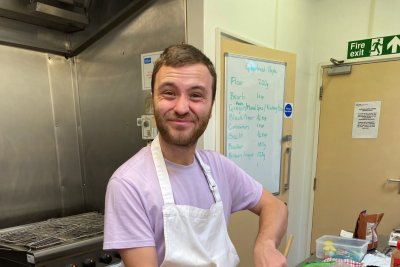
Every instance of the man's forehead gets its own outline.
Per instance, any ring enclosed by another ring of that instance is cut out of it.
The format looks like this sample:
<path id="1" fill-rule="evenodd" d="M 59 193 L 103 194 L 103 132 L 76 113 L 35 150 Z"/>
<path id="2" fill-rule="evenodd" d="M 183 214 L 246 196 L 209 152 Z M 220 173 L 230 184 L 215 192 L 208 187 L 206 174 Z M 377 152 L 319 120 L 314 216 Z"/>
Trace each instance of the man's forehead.
<path id="1" fill-rule="evenodd" d="M 205 65 L 203 64 L 197 63 L 199 64 L 193 64 L 175 67 L 173 66 L 163 65 L 159 70 L 156 77 L 159 79 L 164 79 L 173 78 L 171 79 L 177 78 L 175 79 L 196 78 L 201 79 L 205 81 L 210 80 L 211 82 L 212 78 L 212 77 L 209 71 Z"/>

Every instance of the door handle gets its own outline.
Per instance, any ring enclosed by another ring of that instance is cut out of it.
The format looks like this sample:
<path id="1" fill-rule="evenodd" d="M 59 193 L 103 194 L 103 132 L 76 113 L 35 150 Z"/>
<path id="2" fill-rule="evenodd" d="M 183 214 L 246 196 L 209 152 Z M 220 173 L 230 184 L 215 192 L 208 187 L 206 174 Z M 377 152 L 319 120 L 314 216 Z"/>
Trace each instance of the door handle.
<path id="1" fill-rule="evenodd" d="M 285 152 L 286 156 L 283 158 L 287 160 L 285 165 L 284 163 L 284 166 L 288 165 L 287 166 L 287 168 L 286 179 L 283 186 L 283 192 L 285 192 L 288 190 L 289 190 L 290 179 L 291 163 L 291 148 L 289 145 L 287 148 L 286 146 Z M 290 135 L 287 135 L 283 136 L 282 141 L 282 143 L 288 143 L 292 141 L 292 135 L 288 134 Z"/>
<path id="2" fill-rule="evenodd" d="M 400 179 L 394 179 L 390 178 L 386 180 L 388 181 L 386 182 L 391 183 L 400 183 Z"/>
<path id="3" fill-rule="evenodd" d="M 388 178 L 387 181 L 387 183 L 398 183 L 398 192 L 400 195 L 400 179 L 398 179 Z"/>
<path id="4" fill-rule="evenodd" d="M 287 160 L 286 165 L 287 165 L 286 182 L 285 181 L 284 186 L 283 190 L 284 192 L 288 190 L 289 190 L 290 179 L 291 163 L 291 148 L 289 147 L 287 147 L 285 151 L 285 152 L 287 155 Z"/>

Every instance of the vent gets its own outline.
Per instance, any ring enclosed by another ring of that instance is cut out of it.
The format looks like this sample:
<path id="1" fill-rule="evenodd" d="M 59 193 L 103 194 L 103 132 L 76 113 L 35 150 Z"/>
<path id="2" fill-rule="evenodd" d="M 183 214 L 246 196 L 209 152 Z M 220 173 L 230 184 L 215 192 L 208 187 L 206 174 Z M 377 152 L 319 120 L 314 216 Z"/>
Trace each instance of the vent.
<path id="1" fill-rule="evenodd" d="M 157 0 L 53 0 L 0 0 L 0 44 L 7 45 L 72 57 L 82 51 L 91 44 L 100 38 L 106 33 L 129 17 L 135 16 L 143 12 L 143 10 L 154 4 Z"/>
<path id="2" fill-rule="evenodd" d="M 40 0 L 35 1 L 29 0 L 2 0 L 0 3 L 0 16 L 10 19 L 36 25 L 55 30 L 70 33 L 83 30 L 89 23 L 88 12 L 88 8 L 91 0 L 83 0 L 79 1 L 73 0 Z"/>

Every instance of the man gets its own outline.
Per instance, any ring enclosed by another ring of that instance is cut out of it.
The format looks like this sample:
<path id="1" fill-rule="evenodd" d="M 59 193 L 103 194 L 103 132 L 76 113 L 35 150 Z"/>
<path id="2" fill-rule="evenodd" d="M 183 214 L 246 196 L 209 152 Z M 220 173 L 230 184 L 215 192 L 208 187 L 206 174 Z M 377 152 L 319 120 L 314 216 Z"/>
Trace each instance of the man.
<path id="1" fill-rule="evenodd" d="M 227 226 L 231 213 L 241 210 L 247 209 L 260 216 L 260 224 L 254 250 L 255 267 L 287 266 L 285 258 L 277 249 L 287 225 L 287 207 L 230 160 L 215 152 L 195 149 L 197 141 L 207 127 L 215 97 L 216 85 L 216 73 L 212 62 L 200 51 L 191 45 L 183 44 L 168 47 L 155 64 L 152 77 L 152 91 L 155 117 L 159 134 L 150 146 L 144 148 L 125 163 L 114 173 L 109 182 L 106 195 L 104 249 L 118 249 L 125 266 L 131 267 L 182 266 L 211 266 L 226 267 L 237 266 L 239 259 L 227 233 Z"/>

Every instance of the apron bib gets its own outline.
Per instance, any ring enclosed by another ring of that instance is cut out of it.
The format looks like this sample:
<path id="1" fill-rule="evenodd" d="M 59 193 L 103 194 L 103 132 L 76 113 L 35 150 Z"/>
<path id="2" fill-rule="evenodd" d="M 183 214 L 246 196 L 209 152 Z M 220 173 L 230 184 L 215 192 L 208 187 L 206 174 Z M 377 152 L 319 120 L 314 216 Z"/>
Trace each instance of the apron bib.
<path id="1" fill-rule="evenodd" d="M 201 267 L 233 267 L 237 266 L 239 262 L 239 258 L 228 234 L 223 211 L 223 206 L 217 186 L 211 174 L 210 169 L 202 160 L 196 150 L 196 157 L 204 173 L 216 202 L 208 209 L 202 209 L 195 207 L 184 205 L 175 205 L 175 203 L 169 178 L 159 142 L 158 135 L 151 144 L 151 150 L 163 197 L 164 202 L 163 211 L 164 235 L 165 239 L 165 256 L 161 267 L 188 267 L 192 266 Z"/>

